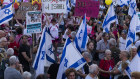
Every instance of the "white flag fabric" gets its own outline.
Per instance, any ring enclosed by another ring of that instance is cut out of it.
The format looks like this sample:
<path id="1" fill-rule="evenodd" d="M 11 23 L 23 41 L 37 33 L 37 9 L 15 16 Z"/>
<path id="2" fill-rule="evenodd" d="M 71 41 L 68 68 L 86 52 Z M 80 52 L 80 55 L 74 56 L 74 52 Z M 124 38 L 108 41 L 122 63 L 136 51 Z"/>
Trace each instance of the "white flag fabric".
<path id="1" fill-rule="evenodd" d="M 38 76 L 40 74 L 44 74 L 44 65 L 45 67 L 47 63 L 47 66 L 49 66 L 53 63 L 55 63 L 55 59 L 52 47 L 52 39 L 49 33 L 49 31 L 47 27 L 44 27 L 43 32 L 41 38 L 41 39 L 37 53 L 33 64 L 33 67 L 36 71 L 36 76 Z"/>
<path id="2" fill-rule="evenodd" d="M 140 50 L 137 54 L 132 60 L 129 65 L 126 69 L 125 71 L 129 77 L 131 79 L 131 78 L 130 75 L 131 77 L 131 72 L 138 71 L 136 72 L 140 72 Z"/>
<path id="3" fill-rule="evenodd" d="M 114 22 L 118 22 L 117 16 L 116 16 L 113 4 L 111 4 L 109 8 L 103 23 L 102 25 L 104 32 L 105 32 L 109 33 L 110 29 L 110 24 Z"/>
<path id="4" fill-rule="evenodd" d="M 4 6 L 5 7 L 0 10 L 0 25 L 1 25 L 11 20 L 13 17 L 12 4 L 12 3 L 9 4 Z"/>
<path id="5" fill-rule="evenodd" d="M 86 50 L 86 46 L 88 41 L 87 28 L 86 19 L 86 15 L 85 15 L 81 24 L 76 35 L 74 42 L 74 44 L 80 53 L 85 50 Z"/>
<path id="6" fill-rule="evenodd" d="M 135 13 L 131 20 L 128 32 L 127 37 L 126 44 L 126 48 L 125 46 L 126 50 L 129 50 L 130 45 L 135 42 L 136 34 L 136 27 L 138 23 L 139 19 L 138 21 L 139 18 L 138 13 L 136 15 Z"/>
<path id="7" fill-rule="evenodd" d="M 3 5 L 7 5 L 11 3 L 12 3 L 13 0 L 3 0 Z"/>
<path id="8" fill-rule="evenodd" d="M 130 2 L 130 0 L 118 0 L 116 1 L 117 5 L 118 5 L 122 7 L 125 5 L 128 6 Z"/>
<path id="9" fill-rule="evenodd" d="M 84 58 L 83 58 L 81 54 L 74 46 L 70 39 L 68 38 L 66 41 L 63 51 L 60 64 L 57 76 L 57 79 L 65 79 L 66 78 L 64 73 L 66 69 L 71 68 L 75 68 L 77 70 L 84 66 L 84 65 L 86 62 Z"/>
<path id="10" fill-rule="evenodd" d="M 130 0 L 130 6 L 128 12 L 128 13 L 132 18 L 135 13 L 136 15 L 136 9 L 137 7 L 136 0 Z"/>

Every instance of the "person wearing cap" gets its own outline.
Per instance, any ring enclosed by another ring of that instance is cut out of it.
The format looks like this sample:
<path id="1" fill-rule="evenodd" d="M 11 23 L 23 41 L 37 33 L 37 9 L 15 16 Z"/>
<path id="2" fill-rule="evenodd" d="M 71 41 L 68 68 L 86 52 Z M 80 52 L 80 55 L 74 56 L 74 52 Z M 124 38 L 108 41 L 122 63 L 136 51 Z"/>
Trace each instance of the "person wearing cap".
<path id="1" fill-rule="evenodd" d="M 22 77 L 21 73 L 17 70 L 15 69 L 20 66 L 21 69 L 22 67 L 19 63 L 19 61 L 17 57 L 15 56 L 11 56 L 9 59 L 10 66 L 5 69 L 4 74 L 4 79 L 22 79 Z"/>

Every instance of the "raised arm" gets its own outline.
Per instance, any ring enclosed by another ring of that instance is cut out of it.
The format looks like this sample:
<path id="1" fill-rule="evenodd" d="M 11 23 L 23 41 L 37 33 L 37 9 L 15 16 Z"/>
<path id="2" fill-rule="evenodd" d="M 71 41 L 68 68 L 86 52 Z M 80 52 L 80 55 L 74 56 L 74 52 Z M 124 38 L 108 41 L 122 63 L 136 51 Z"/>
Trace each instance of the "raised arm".
<path id="1" fill-rule="evenodd" d="M 24 25 L 23 25 L 16 19 L 17 24 L 23 29 L 25 28 Z"/>
<path id="2" fill-rule="evenodd" d="M 64 14 L 62 12 L 62 15 L 58 23 L 60 26 L 61 20 L 62 22 L 63 16 Z"/>

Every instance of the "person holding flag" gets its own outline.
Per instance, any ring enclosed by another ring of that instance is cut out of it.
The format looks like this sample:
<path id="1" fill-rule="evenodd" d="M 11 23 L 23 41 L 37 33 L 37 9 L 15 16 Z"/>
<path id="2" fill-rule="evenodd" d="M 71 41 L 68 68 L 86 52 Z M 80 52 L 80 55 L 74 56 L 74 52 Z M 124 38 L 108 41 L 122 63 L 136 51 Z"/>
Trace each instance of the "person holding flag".
<path id="1" fill-rule="evenodd" d="M 55 59 L 53 50 L 52 41 L 52 37 L 50 35 L 49 29 L 46 27 L 44 27 L 43 32 L 41 38 L 41 39 L 37 53 L 33 64 L 33 67 L 36 71 L 36 76 L 38 76 L 40 74 L 44 74 L 44 66 L 49 66 L 53 63 L 55 63 Z"/>
<path id="2" fill-rule="evenodd" d="M 84 16 L 83 21 L 81 24 L 79 29 L 76 35 L 74 42 L 71 42 L 70 38 L 67 39 L 65 43 L 65 46 L 64 46 L 62 55 L 59 68 L 57 76 L 57 79 L 65 79 L 66 77 L 65 73 L 64 73 L 66 69 L 71 68 L 73 68 L 77 70 L 84 66 L 84 65 L 86 62 L 86 61 L 81 54 L 82 53 L 78 51 L 83 51 L 80 49 L 85 49 L 86 47 L 86 43 L 88 38 L 87 37 L 87 33 L 86 20 L 86 16 Z"/>

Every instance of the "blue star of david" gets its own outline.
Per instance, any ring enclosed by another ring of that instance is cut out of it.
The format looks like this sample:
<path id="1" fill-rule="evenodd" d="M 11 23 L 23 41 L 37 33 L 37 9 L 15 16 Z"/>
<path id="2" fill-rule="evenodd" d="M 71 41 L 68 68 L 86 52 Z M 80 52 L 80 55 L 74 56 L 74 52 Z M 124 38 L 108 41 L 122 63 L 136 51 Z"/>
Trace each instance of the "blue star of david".
<path id="1" fill-rule="evenodd" d="M 132 9 L 133 8 L 134 9 L 136 5 L 134 2 L 131 4 Z"/>
<path id="2" fill-rule="evenodd" d="M 82 33 L 82 29 L 79 34 L 79 35 L 78 39 L 81 40 L 80 34 Z"/>
<path id="3" fill-rule="evenodd" d="M 4 13 L 7 14 L 9 14 L 11 11 L 9 9 L 5 9 Z"/>
<path id="4" fill-rule="evenodd" d="M 64 62 L 65 60 L 65 62 L 64 66 L 67 67 L 68 60 L 65 58 Z"/>
<path id="5" fill-rule="evenodd" d="M 42 55 L 41 60 L 44 60 L 45 55 L 45 51 L 42 51 Z"/>
<path id="6" fill-rule="evenodd" d="M 51 44 L 51 46 L 48 50 L 50 51 L 50 55 L 53 53 L 52 46 Z"/>

